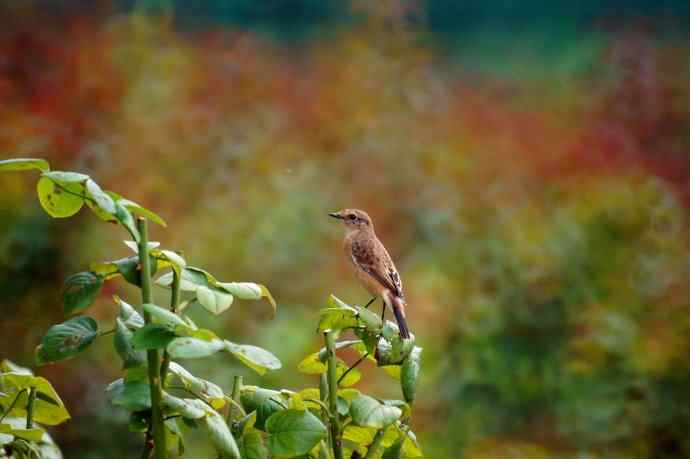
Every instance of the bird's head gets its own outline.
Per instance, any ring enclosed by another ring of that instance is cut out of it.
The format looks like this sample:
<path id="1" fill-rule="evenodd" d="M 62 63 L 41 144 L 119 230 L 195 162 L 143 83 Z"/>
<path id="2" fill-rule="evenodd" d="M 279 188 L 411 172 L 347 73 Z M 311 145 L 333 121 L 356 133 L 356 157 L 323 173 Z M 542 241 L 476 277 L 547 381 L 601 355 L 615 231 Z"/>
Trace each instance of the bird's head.
<path id="1" fill-rule="evenodd" d="M 359 230 L 367 228 L 373 229 L 373 222 L 366 212 L 358 209 L 344 209 L 337 212 L 327 214 L 327 215 L 342 221 L 348 230 Z"/>

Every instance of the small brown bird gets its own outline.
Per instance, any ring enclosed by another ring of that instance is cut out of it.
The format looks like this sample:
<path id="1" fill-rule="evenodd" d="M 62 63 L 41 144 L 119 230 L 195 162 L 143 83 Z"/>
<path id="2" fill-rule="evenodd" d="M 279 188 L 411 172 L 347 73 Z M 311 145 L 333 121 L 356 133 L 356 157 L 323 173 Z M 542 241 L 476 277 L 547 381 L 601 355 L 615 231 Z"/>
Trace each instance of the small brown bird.
<path id="1" fill-rule="evenodd" d="M 344 247 L 346 255 L 354 265 L 357 277 L 363 286 L 371 293 L 382 298 L 384 303 L 384 312 L 386 307 L 390 308 L 394 314 L 398 325 L 401 337 L 406 339 L 410 337 L 405 314 L 405 301 L 403 291 L 402 282 L 395 266 L 389 254 L 374 232 L 373 222 L 366 212 L 356 209 L 345 209 L 328 215 L 343 221 L 346 231 L 344 242 Z"/>

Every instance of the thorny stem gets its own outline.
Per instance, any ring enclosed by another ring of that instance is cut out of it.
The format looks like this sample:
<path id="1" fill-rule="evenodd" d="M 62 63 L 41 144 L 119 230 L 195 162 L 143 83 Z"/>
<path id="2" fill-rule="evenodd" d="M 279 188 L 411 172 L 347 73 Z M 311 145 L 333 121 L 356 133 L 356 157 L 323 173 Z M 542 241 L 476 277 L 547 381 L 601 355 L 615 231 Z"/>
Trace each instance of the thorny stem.
<path id="1" fill-rule="evenodd" d="M 335 348 L 335 340 L 332 331 L 325 331 L 324 333 L 327 352 L 328 369 L 327 373 L 328 383 L 328 393 L 330 426 L 334 459 L 343 459 L 342 443 L 340 433 L 340 426 L 337 409 L 337 389 L 338 385 L 336 372 L 337 364 Z"/>
<path id="2" fill-rule="evenodd" d="M 151 435 L 153 438 L 154 455 L 156 459 L 166 459 L 166 446 L 165 427 L 161 409 L 162 392 L 159 354 L 157 349 L 149 349 L 147 353 L 148 375 L 151 397 L 152 414 L 151 421 L 147 435 L 147 441 L 146 452 Z M 146 304 L 152 302 L 151 283 L 151 271 L 148 242 L 148 232 L 147 221 L 139 216 L 137 220 L 137 228 L 140 234 L 140 239 L 138 243 L 138 250 L 141 269 L 141 280 L 142 302 Z M 144 311 L 144 319 L 147 324 L 151 322 L 150 314 Z"/>
<path id="3" fill-rule="evenodd" d="M 171 289 L 170 311 L 176 314 L 180 298 L 180 291 L 181 279 L 178 271 L 173 269 L 173 279 Z M 161 366 L 161 384 L 162 388 L 165 388 L 167 372 L 170 364 L 170 356 L 166 349 L 163 353 L 163 358 Z"/>
<path id="4" fill-rule="evenodd" d="M 342 382 L 347 375 L 349 373 L 353 370 L 362 362 L 368 357 L 369 353 L 370 352 L 367 352 L 364 354 L 343 373 L 338 380 L 338 385 Z"/>

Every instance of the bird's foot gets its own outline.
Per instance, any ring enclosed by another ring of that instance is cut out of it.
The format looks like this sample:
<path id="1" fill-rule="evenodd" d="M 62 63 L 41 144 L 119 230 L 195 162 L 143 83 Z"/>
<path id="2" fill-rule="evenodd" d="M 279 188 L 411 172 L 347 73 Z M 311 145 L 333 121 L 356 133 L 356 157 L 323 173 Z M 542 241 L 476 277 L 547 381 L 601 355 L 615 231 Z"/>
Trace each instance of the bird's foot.
<path id="1" fill-rule="evenodd" d="M 376 297 L 375 295 L 374 298 L 373 296 L 365 306 L 365 309 L 369 309 L 367 308 L 375 301 Z"/>

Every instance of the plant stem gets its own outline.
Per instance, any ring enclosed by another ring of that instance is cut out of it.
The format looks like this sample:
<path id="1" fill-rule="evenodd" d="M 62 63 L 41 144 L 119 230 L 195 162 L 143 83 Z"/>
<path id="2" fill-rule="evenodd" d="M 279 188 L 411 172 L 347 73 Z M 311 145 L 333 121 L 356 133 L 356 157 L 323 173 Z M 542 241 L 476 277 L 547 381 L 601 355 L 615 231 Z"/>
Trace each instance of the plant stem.
<path id="1" fill-rule="evenodd" d="M 228 426 L 232 431 L 233 406 L 241 413 L 245 411 L 241 408 L 240 399 L 241 391 L 243 383 L 243 377 L 240 375 L 235 375 L 233 378 L 233 386 L 230 401 L 231 399 L 233 403 L 228 404 L 228 410 L 226 420 Z M 218 454 L 218 459 L 222 459 L 222 454 Z"/>
<path id="2" fill-rule="evenodd" d="M 243 385 L 243 376 L 239 375 L 235 375 L 233 379 L 232 399 L 237 403 L 240 403 L 241 390 Z"/>
<path id="3" fill-rule="evenodd" d="M 328 382 L 326 372 L 320 374 L 319 385 L 319 394 L 321 402 L 325 407 L 328 400 Z M 328 409 L 322 409 L 322 419 L 326 422 L 330 422 L 330 414 Z M 328 444 L 331 450 L 333 449 L 333 443 L 330 430 L 329 429 L 328 436 Z M 329 455 L 330 458 L 330 452 Z"/>
<path id="4" fill-rule="evenodd" d="M 181 279 L 177 270 L 173 270 L 173 279 L 171 289 L 170 311 L 177 314 L 177 309 L 179 304 Z M 161 384 L 162 388 L 165 388 L 167 372 L 170 362 L 170 356 L 166 349 L 163 353 L 163 358 L 161 366 Z"/>
<path id="5" fill-rule="evenodd" d="M 149 429 L 150 434 L 152 430 L 154 454 L 156 459 L 166 459 L 166 449 L 165 427 L 161 409 L 162 394 L 160 372 L 160 363 L 159 354 L 157 349 L 147 350 L 148 373 L 151 397 L 152 414 Z M 143 218 L 137 217 L 137 228 L 140 234 L 140 239 L 138 245 L 139 260 L 141 267 L 141 280 L 142 302 L 145 304 L 152 302 L 151 283 L 151 270 L 148 243 L 148 234 L 147 221 Z M 144 319 L 147 324 L 151 322 L 150 314 L 144 311 Z"/>
<path id="6" fill-rule="evenodd" d="M 340 427 L 337 408 L 337 390 L 338 386 L 336 370 L 337 366 L 335 347 L 335 340 L 331 331 L 324 332 L 327 353 L 328 367 L 327 375 L 328 381 L 329 414 L 332 445 L 335 459 L 343 459 L 342 443 L 340 433 Z"/>
<path id="7" fill-rule="evenodd" d="M 34 403 L 36 396 L 36 387 L 31 387 L 29 393 L 26 411 L 27 409 L 26 428 L 31 430 L 33 427 L 33 413 Z"/>
<path id="8" fill-rule="evenodd" d="M 377 451 L 384 436 L 385 428 L 382 428 L 377 431 L 371 445 L 370 445 L 364 458 L 365 459 L 373 459 L 376 455 Z"/>

